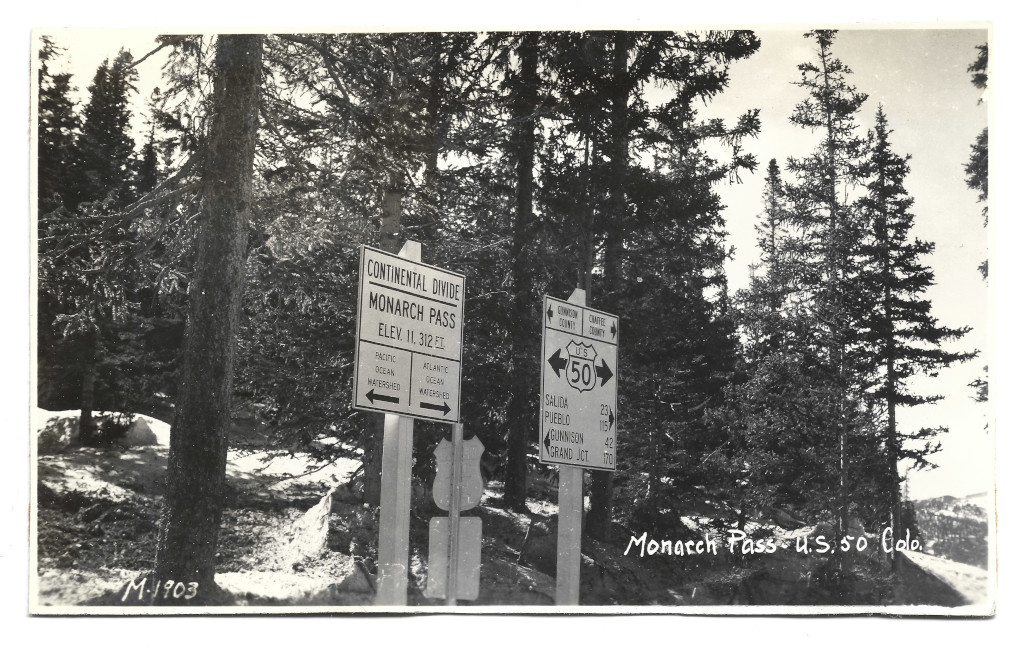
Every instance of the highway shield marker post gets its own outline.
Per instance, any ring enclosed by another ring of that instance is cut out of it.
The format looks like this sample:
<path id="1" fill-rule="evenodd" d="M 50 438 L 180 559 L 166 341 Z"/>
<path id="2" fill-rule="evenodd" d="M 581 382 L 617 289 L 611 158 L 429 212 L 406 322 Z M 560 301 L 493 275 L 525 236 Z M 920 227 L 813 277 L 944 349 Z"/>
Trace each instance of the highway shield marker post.
<path id="1" fill-rule="evenodd" d="M 619 317 L 586 306 L 586 292 L 578 287 L 566 302 L 546 295 L 543 300 L 543 309 L 539 457 L 541 462 L 559 466 L 559 515 L 557 543 L 556 605 L 578 605 L 582 531 L 583 495 L 583 472 L 585 468 L 614 471 L 616 466 L 617 353 L 619 338 Z"/>
<path id="2" fill-rule="evenodd" d="M 483 480 L 480 468 L 480 461 L 485 447 L 476 436 L 464 441 L 462 424 L 455 424 L 452 429 L 452 442 L 442 439 L 434 451 L 437 468 L 432 490 L 435 503 L 440 509 L 449 511 L 448 517 L 434 517 L 429 522 L 428 577 L 424 595 L 429 598 L 444 598 L 447 606 L 457 605 L 457 600 L 475 600 L 479 594 L 481 557 L 482 519 L 475 517 L 461 517 L 460 513 L 478 506 L 483 494 Z"/>
<path id="3" fill-rule="evenodd" d="M 385 413 L 378 556 L 377 605 L 399 606 L 407 604 L 413 418 L 454 423 L 459 422 L 465 276 L 421 263 L 421 244 L 407 240 L 398 256 L 366 246 L 361 247 L 353 399 L 353 408 Z"/>

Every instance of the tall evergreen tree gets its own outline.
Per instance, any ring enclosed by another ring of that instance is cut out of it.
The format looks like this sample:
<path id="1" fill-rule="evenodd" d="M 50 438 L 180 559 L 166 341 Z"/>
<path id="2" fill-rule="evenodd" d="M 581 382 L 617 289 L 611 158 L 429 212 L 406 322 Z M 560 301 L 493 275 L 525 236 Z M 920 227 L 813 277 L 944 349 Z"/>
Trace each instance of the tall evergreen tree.
<path id="1" fill-rule="evenodd" d="M 789 328 L 785 319 L 785 309 L 792 286 L 792 275 L 789 267 L 791 254 L 792 236 L 786 227 L 791 216 L 778 162 L 773 158 L 769 162 L 763 195 L 763 216 L 755 226 L 760 257 L 759 262 L 750 268 L 750 289 L 741 293 L 744 312 L 744 324 L 749 340 L 748 356 L 754 364 L 761 358 L 770 354 L 782 351 Z"/>
<path id="2" fill-rule="evenodd" d="M 510 74 L 506 82 L 510 89 L 510 123 L 512 130 L 510 141 L 516 176 L 516 198 L 512 226 L 510 288 L 514 300 L 510 314 L 511 374 L 520 378 L 512 381 L 507 417 L 508 425 L 507 441 L 508 447 L 505 482 L 504 503 L 512 510 L 526 513 L 527 453 L 530 439 L 535 428 L 535 415 L 530 406 L 532 385 L 521 377 L 529 376 L 536 362 L 534 352 L 536 332 L 531 315 L 538 310 L 532 292 L 531 270 L 528 248 L 535 219 L 534 209 L 535 163 L 537 156 L 537 137 L 540 84 L 540 35 L 536 32 L 528 32 L 519 36 L 515 47 L 518 69 Z"/>
<path id="3" fill-rule="evenodd" d="M 868 195 L 858 202 L 871 228 L 861 252 L 864 262 L 859 279 L 868 289 L 870 307 L 860 333 L 866 352 L 878 369 L 877 385 L 870 391 L 870 397 L 881 403 L 884 413 L 889 515 L 895 537 L 902 537 L 902 490 L 898 464 L 903 459 L 913 459 L 915 467 L 929 466 L 926 456 L 935 449 L 929 443 L 921 447 L 913 443 L 934 437 L 937 431 L 929 428 L 910 434 L 897 430 L 897 408 L 936 402 L 941 396 L 915 394 L 907 383 L 911 377 L 923 373 L 930 375 L 951 364 L 973 358 L 975 353 L 951 352 L 943 349 L 943 344 L 961 338 L 970 328 L 953 329 L 940 326 L 931 314 L 931 304 L 924 293 L 935 282 L 933 273 L 923 259 L 934 250 L 934 244 L 911 238 L 915 218 L 911 210 L 914 201 L 904 189 L 904 180 L 909 172 L 908 157 L 892 152 L 888 122 L 880 105 L 877 111 L 870 156 L 867 163 Z"/>
<path id="4" fill-rule="evenodd" d="M 110 198 L 115 209 L 126 206 L 137 197 L 134 187 L 134 142 L 131 136 L 131 112 L 129 102 L 136 89 L 134 85 L 138 75 L 132 64 L 132 55 L 122 49 L 111 63 L 108 59 L 100 65 L 89 88 L 89 98 L 84 109 L 81 135 L 78 141 L 78 155 L 84 183 L 78 202 L 94 202 Z"/>
<path id="5" fill-rule="evenodd" d="M 37 142 L 38 184 L 39 212 L 41 216 L 62 205 L 71 210 L 75 205 L 67 203 L 77 195 L 77 189 L 72 182 L 75 171 L 75 140 L 81 123 L 74 109 L 76 105 L 70 94 L 75 90 L 71 85 L 71 73 L 51 73 L 51 66 L 64 50 L 44 35 L 39 53 Z"/>
<path id="6" fill-rule="evenodd" d="M 80 435 L 82 442 L 89 443 L 95 429 L 92 416 L 98 390 L 102 387 L 109 400 L 113 393 L 124 394 L 127 390 L 115 388 L 123 376 L 126 333 L 118 328 L 127 322 L 133 305 L 131 297 L 135 264 L 130 220 L 117 212 L 134 200 L 134 144 L 130 132 L 129 100 L 136 74 L 131 65 L 131 55 L 122 50 L 113 62 L 106 61 L 98 67 L 82 117 L 81 135 L 76 140 L 72 171 L 61 186 L 64 209 L 40 218 L 40 260 L 41 312 L 54 313 L 52 324 L 67 344 L 65 354 L 76 359 L 69 375 L 79 379 Z M 109 409 L 116 403 L 106 402 Z"/>
<path id="7" fill-rule="evenodd" d="M 76 171 L 74 146 L 80 124 L 72 97 L 71 73 L 57 73 L 52 71 L 65 51 L 44 35 L 38 56 L 37 166 L 37 194 L 38 236 L 41 258 L 45 260 L 52 228 L 46 221 L 49 217 L 62 220 L 75 208 L 71 202 L 78 193 L 77 185 L 74 181 Z M 57 294 L 46 282 L 51 275 L 42 272 L 38 294 L 37 383 L 39 387 L 38 402 L 43 407 L 53 407 L 62 402 L 61 394 L 67 373 L 60 358 L 68 355 L 70 346 L 64 342 L 62 332 L 55 322 L 61 311 L 61 304 Z M 68 406 L 74 401 L 65 401 Z"/>
<path id="8" fill-rule="evenodd" d="M 172 427 L 165 502 L 160 525 L 155 571 L 157 580 L 195 583 L 193 605 L 216 600 L 215 563 L 221 516 L 237 334 L 244 286 L 248 222 L 253 200 L 252 183 L 261 87 L 263 35 L 221 35 L 218 40 L 214 81 L 214 108 L 203 172 L 203 222 L 190 300 L 189 322 L 183 353 L 181 384 Z"/>
<path id="9" fill-rule="evenodd" d="M 624 332 L 636 324 L 644 332 L 637 338 L 625 337 L 620 352 L 621 398 L 629 398 L 636 411 L 652 413 L 667 406 L 661 395 L 642 382 L 648 370 L 632 361 L 653 362 L 645 352 L 659 335 L 644 324 L 687 312 L 696 318 L 689 325 L 669 327 L 673 333 L 692 334 L 692 347 L 664 340 L 665 347 L 677 350 L 680 365 L 691 364 L 693 387 L 700 385 L 701 365 L 732 347 L 723 329 L 702 319 L 715 319 L 717 311 L 709 295 L 724 295 L 719 203 L 711 187 L 741 168 L 751 168 L 753 160 L 739 152 L 742 138 L 758 130 L 756 114 L 744 115 L 734 128 L 719 120 L 700 121 L 696 105 L 717 95 L 727 85 L 729 64 L 756 51 L 759 41 L 749 32 L 672 33 L 615 31 L 555 35 L 557 49 L 550 58 L 557 81 L 555 106 L 565 120 L 560 127 L 567 143 L 553 159 L 561 166 L 560 175 L 541 188 L 550 207 L 559 209 L 570 219 L 561 236 L 579 263 L 579 285 L 589 289 L 593 306 L 618 313 L 627 299 L 631 305 L 622 322 Z M 604 471 L 592 474 L 591 509 L 587 518 L 588 534 L 608 539 L 613 511 L 612 475 Z M 734 146 L 734 155 L 720 163 L 706 156 L 700 146 L 711 139 Z M 671 89 L 670 101 L 656 107 L 646 102 L 646 90 L 656 85 Z M 635 295 L 642 280 L 645 295 L 661 282 L 673 295 L 658 303 Z M 618 455 L 626 466 L 639 447 L 631 444 L 620 427 Z M 702 413 L 701 400 L 689 405 L 691 421 Z M 721 384 L 711 379 L 692 393 L 696 395 Z M 656 498 L 661 498 L 659 477 L 650 472 Z M 668 275 L 662 280 L 648 274 L 651 268 L 662 268 Z M 687 437 L 686 425 L 679 425 L 672 438 Z M 640 161 L 643 153 L 654 159 L 653 168 Z M 627 339 L 635 340 L 637 356 L 632 355 Z M 648 304 L 652 313 L 636 307 L 638 302 Z M 680 457 L 685 453 L 682 442 L 674 449 Z M 651 444 L 641 444 L 645 456 Z M 641 416 L 635 425 L 645 426 Z"/>
<path id="10" fill-rule="evenodd" d="M 972 147 L 968 162 L 965 166 L 967 186 L 978 193 L 978 200 L 984 204 L 982 211 L 985 227 L 988 223 L 988 129 L 986 126 L 977 137 Z M 988 43 L 976 47 L 978 54 L 977 58 L 968 68 L 974 86 L 983 91 L 987 89 L 988 73 Z M 984 366 L 985 375 L 974 380 L 969 384 L 976 392 L 975 400 L 985 403 L 988 399 L 988 381 L 987 377 L 988 367 Z M 978 268 L 984 279 L 988 278 L 989 260 L 985 259 Z"/>
<path id="11" fill-rule="evenodd" d="M 790 119 L 795 126 L 821 132 L 822 140 L 809 156 L 799 159 L 789 158 L 787 166 L 796 179 L 786 190 L 793 204 L 791 227 L 800 232 L 794 253 L 800 260 L 798 279 L 804 306 L 818 324 L 809 330 L 808 347 L 815 349 L 828 369 L 820 386 L 821 408 L 828 413 L 831 440 L 820 451 L 834 450 L 828 459 L 837 466 L 837 487 L 830 497 L 839 534 L 845 534 L 848 524 L 853 458 L 851 435 L 866 433 L 871 426 L 860 413 L 858 381 L 864 377 L 855 353 L 856 333 L 852 326 L 860 300 L 855 252 L 863 232 L 846 190 L 856 183 L 865 140 L 856 133 L 855 118 L 866 97 L 846 81 L 852 71 L 832 52 L 836 34 L 835 30 L 817 30 L 804 34 L 814 45 L 814 60 L 798 65 L 801 75 L 799 85 L 810 95 L 798 104 Z"/>
<path id="12" fill-rule="evenodd" d="M 971 153 L 968 162 L 965 166 L 968 187 L 977 192 L 979 202 L 986 203 L 982 210 L 985 225 L 988 225 L 988 129 L 986 126 L 977 137 L 975 142 L 971 147 Z M 968 69 L 971 75 L 973 85 L 982 91 L 987 90 L 988 44 L 977 45 L 978 56 Z M 985 278 L 987 278 L 988 264 L 986 259 L 979 268 Z"/>

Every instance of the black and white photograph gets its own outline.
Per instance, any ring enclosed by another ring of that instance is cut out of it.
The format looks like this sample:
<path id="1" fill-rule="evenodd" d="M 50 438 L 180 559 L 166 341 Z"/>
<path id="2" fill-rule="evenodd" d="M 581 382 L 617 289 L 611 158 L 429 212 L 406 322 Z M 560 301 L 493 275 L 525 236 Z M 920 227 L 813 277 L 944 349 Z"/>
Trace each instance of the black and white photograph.
<path id="1" fill-rule="evenodd" d="M 990 243 L 1005 216 L 989 204 L 989 132 L 996 75 L 992 22 L 671 25 L 643 26 L 445 29 L 160 29 L 34 28 L 31 37 L 31 375 L 28 612 L 33 615 L 538 614 L 891 615 L 991 617 L 997 608 L 995 399 L 1016 397 L 993 384 Z"/>

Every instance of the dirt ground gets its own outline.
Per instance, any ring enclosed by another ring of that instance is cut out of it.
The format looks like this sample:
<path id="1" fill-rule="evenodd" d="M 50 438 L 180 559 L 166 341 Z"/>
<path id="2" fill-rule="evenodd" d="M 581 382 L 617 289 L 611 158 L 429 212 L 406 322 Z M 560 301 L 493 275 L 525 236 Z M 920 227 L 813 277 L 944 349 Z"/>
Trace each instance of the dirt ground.
<path id="1" fill-rule="evenodd" d="M 312 472 L 304 456 L 273 457 L 262 450 L 232 450 L 227 471 L 228 489 L 219 544 L 216 581 L 223 591 L 219 605 L 304 606 L 364 611 L 373 602 L 378 541 L 377 512 L 361 504 L 355 460 L 344 460 Z M 39 606 L 121 606 L 150 604 L 139 582 L 153 567 L 168 448 L 159 444 L 132 448 L 69 448 L 37 458 L 37 589 Z M 633 534 L 616 524 L 611 542 L 601 543 L 584 536 L 580 592 L 580 605 L 880 605 L 929 602 L 927 593 L 909 592 L 871 561 L 859 561 L 853 568 L 854 578 L 842 588 L 830 586 L 824 560 L 797 557 L 791 550 L 763 556 L 706 555 L 638 557 L 636 549 L 624 556 Z M 552 491 L 536 491 L 528 503 L 530 514 L 515 514 L 501 508 L 499 483 L 490 483 L 479 506 L 463 515 L 481 518 L 484 527 L 479 598 L 464 605 L 545 606 L 554 605 L 557 512 Z M 414 480 L 410 525 L 409 606 L 443 605 L 422 595 L 427 581 L 429 521 L 432 517 L 448 515 L 433 505 L 427 485 Z M 326 543 L 311 555 L 295 555 L 295 540 L 319 505 L 324 508 Z M 693 523 L 692 539 L 723 533 L 712 519 Z M 767 530 L 786 542 L 782 529 Z M 167 431 L 153 423 L 158 439 Z"/>

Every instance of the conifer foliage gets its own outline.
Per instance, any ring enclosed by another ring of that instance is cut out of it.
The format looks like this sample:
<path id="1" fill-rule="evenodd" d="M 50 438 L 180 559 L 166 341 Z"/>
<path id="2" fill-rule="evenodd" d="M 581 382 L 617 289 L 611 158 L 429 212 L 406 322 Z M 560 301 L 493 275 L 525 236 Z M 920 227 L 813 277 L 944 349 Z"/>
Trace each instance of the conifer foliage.
<path id="1" fill-rule="evenodd" d="M 934 402 L 943 396 L 917 392 L 910 380 L 972 358 L 976 352 L 947 350 L 970 329 L 942 327 L 932 313 L 927 293 L 935 278 L 926 261 L 935 246 L 914 236 L 913 200 L 903 184 L 910 171 L 909 158 L 893 152 L 888 121 L 880 106 L 872 129 L 862 135 L 856 120 L 866 97 L 849 83 L 853 72 L 834 55 L 836 31 L 816 31 L 805 34 L 816 56 L 800 66 L 800 86 L 809 93 L 792 114 L 791 123 L 820 135 L 820 142 L 808 157 L 790 158 L 785 167 L 794 180 L 786 183 L 775 160 L 769 162 L 764 191 L 764 207 L 757 229 L 760 260 L 751 270 L 750 287 L 736 294 L 736 315 L 744 344 L 737 384 L 727 387 L 726 403 L 710 413 L 712 426 L 726 433 L 720 460 L 727 475 L 723 496 L 732 504 L 741 524 L 750 511 L 781 506 L 807 519 L 831 522 L 837 534 L 844 534 L 855 517 L 874 530 L 889 525 L 897 535 L 903 531 L 902 470 L 928 468 L 941 428 L 909 431 L 899 425 L 898 415 L 908 407 Z M 834 566 L 845 578 L 847 566 L 840 560 Z"/>
<path id="2" fill-rule="evenodd" d="M 913 200 L 904 189 L 904 181 L 909 171 L 909 156 L 900 156 L 892 152 L 888 122 L 880 106 L 877 111 L 870 153 L 866 169 L 868 194 L 858 204 L 868 230 L 861 247 L 862 269 L 860 280 L 868 292 L 868 305 L 860 331 L 868 359 L 873 366 L 874 385 L 869 388 L 868 397 L 883 407 L 890 517 L 896 534 L 901 534 L 901 480 L 898 464 L 905 459 L 911 459 L 915 468 L 931 466 L 926 457 L 937 448 L 928 443 L 915 443 L 935 437 L 938 430 L 926 429 L 913 433 L 901 432 L 897 426 L 897 408 L 931 403 L 941 399 L 941 395 L 914 394 L 907 381 L 915 375 L 935 375 L 940 368 L 974 357 L 976 353 L 955 353 L 943 349 L 945 343 L 958 339 L 968 332 L 968 328 L 953 329 L 941 326 L 931 314 L 931 304 L 925 293 L 934 282 L 933 271 L 924 263 L 935 245 L 912 237 L 911 232 L 915 218 L 911 211 Z"/>
<path id="3" fill-rule="evenodd" d="M 896 152 L 882 107 L 867 131 L 853 71 L 836 56 L 836 30 L 807 32 L 808 58 L 793 74 L 804 97 L 791 113 L 791 127 L 813 134 L 817 143 L 806 155 L 772 159 L 762 168 L 745 146 L 762 128 L 756 108 L 722 120 L 707 110 L 728 89 L 734 64 L 757 54 L 761 42 L 752 31 L 591 31 L 284 34 L 261 36 L 161 36 L 155 46 L 170 52 L 142 134 L 132 136 L 136 60 L 124 50 L 95 70 L 84 105 L 76 107 L 70 75 L 57 71 L 63 52 L 52 39 L 42 40 L 38 81 L 39 402 L 42 407 L 82 409 L 82 439 L 89 441 L 92 409 L 144 410 L 156 393 L 177 403 L 156 569 L 159 578 L 200 583 L 201 603 L 212 600 L 231 408 L 251 411 L 278 452 L 303 452 L 319 465 L 344 457 L 361 458 L 364 503 L 379 503 L 378 421 L 351 408 L 359 246 L 396 249 L 404 239 L 424 242 L 424 261 L 466 274 L 461 422 L 486 445 L 487 478 L 501 483 L 505 508 L 528 514 L 537 474 L 553 470 L 539 462 L 536 428 L 542 295 L 564 298 L 577 286 L 586 289 L 591 307 L 620 315 L 616 473 L 592 472 L 586 532 L 597 540 L 613 540 L 620 527 L 670 534 L 685 533 L 682 517 L 702 509 L 739 528 L 783 510 L 844 535 L 858 517 L 873 532 L 888 523 L 901 533 L 901 469 L 927 466 L 940 429 L 912 431 L 901 425 L 901 411 L 942 398 L 916 389 L 913 380 L 974 356 L 952 350 L 969 329 L 942 326 L 930 310 L 932 244 L 915 238 L 909 157 Z M 756 232 L 759 255 L 746 290 L 730 291 L 722 185 L 764 173 L 763 206 Z M 426 480 L 442 425 L 416 423 L 414 475 Z M 987 130 L 979 136 L 966 167 L 968 187 L 987 199 Z M 987 48 L 969 70 L 984 87 Z"/>

